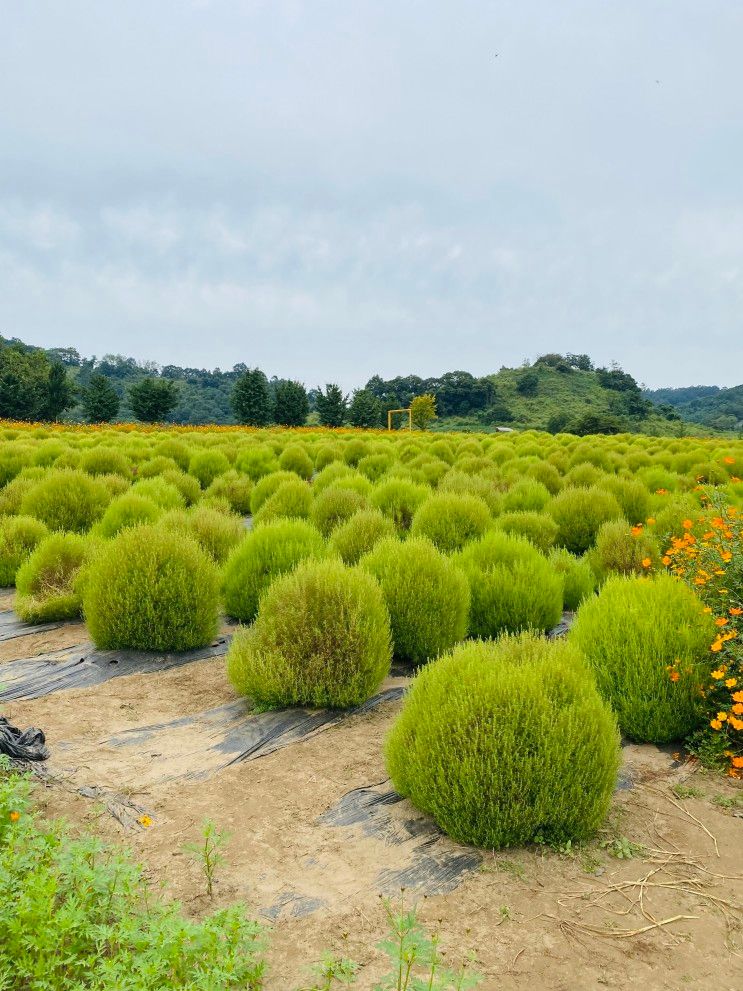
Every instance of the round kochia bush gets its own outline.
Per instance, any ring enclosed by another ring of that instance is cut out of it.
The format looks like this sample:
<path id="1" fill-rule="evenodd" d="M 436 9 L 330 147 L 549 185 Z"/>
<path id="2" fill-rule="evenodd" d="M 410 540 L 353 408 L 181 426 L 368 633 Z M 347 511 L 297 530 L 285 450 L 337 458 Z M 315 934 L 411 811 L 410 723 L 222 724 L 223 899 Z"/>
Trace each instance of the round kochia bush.
<path id="1" fill-rule="evenodd" d="M 104 482 L 81 471 L 73 470 L 55 470 L 48 474 L 28 491 L 22 500 L 21 511 L 24 515 L 33 516 L 42 521 L 49 529 L 82 533 L 88 530 L 103 515 L 110 500 L 110 493 Z"/>
<path id="2" fill-rule="evenodd" d="M 634 741 L 662 743 L 680 739 L 697 727 L 704 712 L 701 692 L 711 673 L 710 648 L 715 627 L 696 595 L 685 585 L 667 574 L 652 579 L 614 576 L 608 579 L 598 596 L 585 602 L 580 608 L 569 637 L 582 651 L 594 671 L 599 690 L 616 711 L 622 732 Z"/>
<path id="3" fill-rule="evenodd" d="M 492 642 L 467 643 L 420 670 L 386 742 L 386 762 L 395 790 L 433 817 L 439 826 L 456 840 L 491 849 L 523 844 L 538 839 L 559 843 L 587 839 L 600 827 L 608 810 L 620 761 L 619 742 L 614 715 L 599 695 L 579 651 L 567 642 L 551 642 L 528 634 Z"/>
<path id="4" fill-rule="evenodd" d="M 111 538 L 115 536 L 123 529 L 145 523 L 154 523 L 162 513 L 162 509 L 148 498 L 139 495 L 134 491 L 130 491 L 113 500 L 109 505 L 101 519 L 94 529 L 94 533 L 103 538 Z"/>
<path id="5" fill-rule="evenodd" d="M 346 708 L 359 705 L 371 697 L 389 672 L 392 654 L 389 619 L 381 589 L 373 577 L 360 569 L 351 569 L 334 559 L 319 561 L 305 561 L 292 572 L 276 580 L 261 601 L 258 616 L 252 627 L 241 629 L 234 638 L 228 654 L 228 674 L 237 692 L 252 698 L 258 707 L 265 709 L 296 705 L 319 707 Z"/>
<path id="6" fill-rule="evenodd" d="M 503 514 L 497 518 L 495 526 L 507 533 L 523 536 L 542 552 L 547 553 L 554 543 L 558 528 L 556 524 L 551 517 L 544 513 L 529 511 L 517 511 Z"/>
<path id="7" fill-rule="evenodd" d="M 381 541 L 371 552 L 361 559 L 360 565 L 376 577 L 383 591 L 390 615 L 395 656 L 419 664 L 444 652 L 466 636 L 470 596 L 469 584 L 465 575 L 427 539 L 411 537 L 403 543 L 393 537 Z"/>
<path id="8" fill-rule="evenodd" d="M 76 618 L 81 614 L 82 605 L 80 592 L 75 586 L 75 580 L 80 569 L 90 557 L 97 545 L 93 538 L 70 533 L 53 533 L 44 539 L 20 568 L 16 577 L 16 589 L 15 610 L 25 622 L 39 623 Z"/>
<path id="9" fill-rule="evenodd" d="M 351 565 L 355 564 L 381 540 L 394 535 L 395 531 L 393 522 L 376 509 L 366 509 L 357 512 L 333 531 L 328 542 L 329 549 L 340 556 L 344 563 Z"/>
<path id="10" fill-rule="evenodd" d="M 84 615 L 94 643 L 101 649 L 131 648 L 144 650 L 179 651 L 205 646 L 218 633 L 219 582 L 217 569 L 206 553 L 189 537 L 155 526 L 140 526 L 122 531 L 114 540 L 104 546 L 86 571 L 83 592 Z"/>
<path id="11" fill-rule="evenodd" d="M 353 489 L 343 488 L 333 485 L 323 490 L 315 498 L 310 512 L 311 519 L 314 524 L 327 539 L 336 527 L 345 522 L 357 512 L 367 507 L 367 501 L 363 495 Z"/>
<path id="12" fill-rule="evenodd" d="M 417 509 L 410 529 L 413 536 L 426 537 L 444 552 L 452 552 L 458 550 L 470 541 L 478 538 L 486 531 L 491 521 L 491 515 L 485 503 L 475 496 L 452 493 L 438 493 L 430 497 Z"/>
<path id="13" fill-rule="evenodd" d="M 612 494 L 596 486 L 588 488 L 569 487 L 563 489 L 546 507 L 558 526 L 557 543 L 574 553 L 580 554 L 589 549 L 593 544 L 600 528 L 604 523 L 621 518 L 622 512 L 618 502 Z"/>
<path id="14" fill-rule="evenodd" d="M 456 560 L 470 580 L 471 600 L 469 629 L 471 635 L 484 638 L 494 637 L 503 632 L 517 632 L 522 630 L 547 631 L 561 620 L 563 599 L 563 580 L 547 560 L 527 539 L 507 535 L 497 531 L 491 531 L 480 540 L 467 545 Z"/>
<path id="15" fill-rule="evenodd" d="M 10 586 L 14 584 L 18 570 L 48 533 L 47 527 L 34 517 L 24 516 L 13 516 L 0 519 L 0 586 Z"/>
<path id="16" fill-rule="evenodd" d="M 291 570 L 301 561 L 307 558 L 317 558 L 325 555 L 326 549 L 321 535 L 314 526 L 303 520 L 280 519 L 249 533 L 228 559 L 223 576 L 223 596 L 225 609 L 228 615 L 244 622 L 252 622 L 257 612 L 260 597 L 276 577 Z"/>
<path id="17" fill-rule="evenodd" d="M 189 473 L 197 479 L 203 489 L 208 488 L 217 477 L 226 473 L 231 467 L 230 461 L 222 451 L 213 449 L 195 452 L 192 456 L 189 463 Z"/>

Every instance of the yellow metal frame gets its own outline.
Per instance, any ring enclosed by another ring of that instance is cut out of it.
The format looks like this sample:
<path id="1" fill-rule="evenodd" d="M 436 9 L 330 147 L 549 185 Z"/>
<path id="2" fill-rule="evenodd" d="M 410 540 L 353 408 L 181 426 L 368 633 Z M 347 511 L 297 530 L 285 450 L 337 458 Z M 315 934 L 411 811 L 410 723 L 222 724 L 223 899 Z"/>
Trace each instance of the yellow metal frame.
<path id="1" fill-rule="evenodd" d="M 388 422 L 388 430 L 392 430 L 392 418 L 393 414 L 408 413 L 408 429 L 412 431 L 413 424 L 412 423 L 412 408 L 407 408 L 405 409 L 398 409 L 388 410 L 387 416 Z"/>

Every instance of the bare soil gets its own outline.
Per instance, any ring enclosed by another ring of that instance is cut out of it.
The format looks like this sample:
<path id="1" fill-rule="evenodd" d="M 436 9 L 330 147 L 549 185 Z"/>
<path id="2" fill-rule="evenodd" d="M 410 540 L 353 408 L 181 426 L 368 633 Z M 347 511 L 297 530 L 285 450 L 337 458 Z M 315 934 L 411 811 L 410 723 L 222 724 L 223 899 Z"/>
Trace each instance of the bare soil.
<path id="1" fill-rule="evenodd" d="M 394 896 L 405 881 L 404 902 L 418 902 L 422 919 L 440 933 L 453 961 L 474 950 L 486 989 L 550 988 L 554 991 L 645 988 L 661 991 L 698 988 L 732 991 L 743 986 L 741 816 L 718 800 L 741 798 L 741 788 L 655 747 L 626 747 L 624 779 L 632 783 L 617 792 L 606 832 L 586 848 L 562 852 L 528 849 L 482 854 L 451 842 L 406 801 L 392 801 L 381 754 L 383 739 L 401 703 L 394 701 L 327 727 L 270 754 L 189 779 L 189 769 L 201 767 L 206 723 L 189 721 L 169 731 L 126 733 L 191 716 L 235 701 L 220 657 L 159 673 L 121 677 L 101 685 L 9 704 L 3 712 L 17 725 L 43 727 L 52 751 L 36 791 L 45 812 L 130 846 L 155 878 L 195 916 L 240 899 L 271 928 L 267 991 L 286 991 L 307 982 L 308 968 L 327 948 L 361 962 L 360 989 L 371 988 L 384 967 L 375 945 L 386 929 L 380 893 Z M 206 817 L 231 834 L 212 900 L 207 899 L 197 865 L 183 850 L 184 843 L 195 840 Z M 0 644 L 0 660 L 28 657 L 87 639 L 83 627 L 74 625 Z M 328 816 L 359 795 L 383 796 L 370 818 L 346 825 L 333 824 Z M 623 838 L 636 845 L 631 859 L 617 859 L 602 845 Z M 142 810 L 154 820 L 146 829 L 135 821 Z M 114 742 L 122 732 L 130 742 L 126 747 Z"/>

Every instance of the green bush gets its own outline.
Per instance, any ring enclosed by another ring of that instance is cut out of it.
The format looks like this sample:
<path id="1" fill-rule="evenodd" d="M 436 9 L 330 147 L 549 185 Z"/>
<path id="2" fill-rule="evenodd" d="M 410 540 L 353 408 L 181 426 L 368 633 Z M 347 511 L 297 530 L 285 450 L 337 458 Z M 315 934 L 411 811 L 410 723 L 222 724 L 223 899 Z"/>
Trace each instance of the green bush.
<path id="1" fill-rule="evenodd" d="M 449 492 L 476 496 L 485 502 L 493 515 L 497 515 L 500 511 L 502 504 L 502 494 L 497 488 L 493 481 L 477 475 L 470 475 L 460 471 L 450 470 L 441 480 L 438 487 L 438 492 Z"/>
<path id="2" fill-rule="evenodd" d="M 602 523 L 622 518 L 621 508 L 614 496 L 599 487 L 579 488 L 567 487 L 555 496 L 547 508 L 558 526 L 557 543 L 574 553 L 580 554 L 592 547 Z"/>
<path id="3" fill-rule="evenodd" d="M 623 517 L 632 524 L 643 524 L 650 514 L 650 497 L 646 487 L 639 481 L 635 479 L 621 478 L 606 476 L 599 481 L 599 487 L 611 493 L 616 499 L 622 511 Z"/>
<path id="4" fill-rule="evenodd" d="M 548 559 L 553 568 L 563 578 L 563 609 L 573 611 L 595 592 L 597 583 L 594 572 L 589 563 L 584 557 L 577 557 L 570 552 L 563 548 L 554 548 L 550 553 Z"/>
<path id="5" fill-rule="evenodd" d="M 86 572 L 83 593 L 84 615 L 94 643 L 101 649 L 117 649 L 126 648 L 162 651 L 180 651 L 206 646 L 218 633 L 219 582 L 217 570 L 208 555 L 190 538 L 157 526 L 140 526 L 125 530 L 104 546 Z"/>
<path id="6" fill-rule="evenodd" d="M 186 473 L 190 462 L 191 450 L 184 442 L 180 441 L 173 437 L 167 437 L 156 445 L 153 452 L 155 456 L 159 456 L 173 460 L 181 471 Z"/>
<path id="7" fill-rule="evenodd" d="M 234 470 L 230 470 L 213 481 L 205 493 L 206 498 L 222 498 L 226 499 L 232 510 L 244 516 L 251 513 L 251 497 L 253 489 L 253 482 L 247 477 Z"/>
<path id="8" fill-rule="evenodd" d="M 231 469 L 231 463 L 224 452 L 214 449 L 195 452 L 190 459 L 188 472 L 198 480 L 202 489 L 208 488 L 214 480 Z"/>
<path id="9" fill-rule="evenodd" d="M 382 592 L 374 578 L 361 570 L 348 568 L 339 561 L 329 560 L 302 562 L 294 571 L 279 578 L 270 587 L 261 601 L 257 618 L 252 627 L 241 629 L 234 638 L 228 654 L 228 674 L 237 692 L 252 698 L 261 709 L 278 708 L 290 705 L 306 705 L 314 707 L 348 708 L 359 705 L 371 697 L 389 672 L 391 660 L 390 624 Z"/>
<path id="10" fill-rule="evenodd" d="M 352 489 L 342 488 L 334 485 L 323 490 L 315 498 L 311 509 L 310 518 L 314 524 L 326 538 L 330 536 L 334 529 L 349 519 L 360 510 L 367 508 L 367 500 L 360 494 Z"/>
<path id="11" fill-rule="evenodd" d="M 46 525 L 34 517 L 26 516 L 0 517 L 0 586 L 10 586 L 14 584 L 18 570 L 48 533 Z"/>
<path id="12" fill-rule="evenodd" d="M 259 599 L 275 578 L 291 570 L 301 561 L 307 558 L 318 558 L 325 555 L 326 549 L 321 535 L 314 526 L 303 520 L 280 519 L 249 533 L 229 557 L 223 574 L 223 592 L 224 606 L 228 615 L 247 623 L 252 622 L 258 610 Z"/>
<path id="13" fill-rule="evenodd" d="M 616 711 L 622 732 L 634 741 L 662 743 L 680 739 L 696 728 L 705 713 L 701 689 L 707 684 L 711 668 L 709 648 L 715 629 L 712 619 L 703 613 L 702 603 L 688 587 L 670 576 L 662 575 L 652 579 L 609 577 L 598 596 L 581 605 L 569 637 L 581 649 L 594 671 L 599 690 Z"/>
<path id="14" fill-rule="evenodd" d="M 180 470 L 166 470 L 161 476 L 164 482 L 178 490 L 186 507 L 196 504 L 201 499 L 202 493 L 201 487 L 198 481 L 192 476 Z"/>
<path id="15" fill-rule="evenodd" d="M 82 533 L 87 531 L 103 515 L 110 500 L 110 494 L 104 482 L 81 471 L 73 470 L 52 470 L 25 494 L 21 504 L 21 513 L 41 520 L 49 529 Z"/>
<path id="16" fill-rule="evenodd" d="M 543 513 L 528 511 L 503 513 L 495 522 L 496 527 L 509 534 L 525 537 L 542 552 L 546 553 L 554 544 L 558 530 L 557 525 L 551 517 Z"/>
<path id="17" fill-rule="evenodd" d="M 369 454 L 363 458 L 357 463 L 358 471 L 372 482 L 377 482 L 392 465 L 393 461 L 390 455 L 386 453 Z"/>
<path id="18" fill-rule="evenodd" d="M 31 623 L 41 623 L 75 618 L 81 615 L 82 606 L 80 591 L 75 588 L 75 580 L 81 567 L 90 559 L 96 545 L 92 538 L 70 533 L 54 533 L 42 540 L 27 560 L 20 567 L 16 576 L 16 587 L 15 610 L 22 620 Z"/>
<path id="19" fill-rule="evenodd" d="M 254 521 L 256 526 L 271 522 L 283 517 L 305 519 L 309 517 L 313 500 L 312 491 L 308 483 L 294 476 L 294 480 L 283 482 L 276 490 L 263 504 L 260 509 L 254 516 Z"/>
<path id="20" fill-rule="evenodd" d="M 180 472 L 180 465 L 173 459 L 160 455 L 147 460 L 137 467 L 137 477 L 141 479 L 154 477 L 165 474 L 167 472 Z"/>
<path id="21" fill-rule="evenodd" d="M 465 575 L 427 539 L 411 537 L 403 543 L 394 536 L 377 543 L 371 552 L 361 559 L 360 566 L 375 576 L 382 589 L 390 616 L 395 657 L 419 664 L 444 652 L 466 636 L 470 596 L 469 585 Z"/>
<path id="22" fill-rule="evenodd" d="M 502 508 L 504 512 L 510 512 L 527 511 L 538 512 L 544 509 L 552 498 L 549 489 L 539 481 L 532 479 L 524 479 L 515 483 L 504 495 L 502 501 Z"/>
<path id="23" fill-rule="evenodd" d="M 567 642 L 549 642 L 530 634 L 491 642 L 467 643 L 422 669 L 416 677 L 385 745 L 387 768 L 396 791 L 432 817 L 445 832 L 458 841 L 492 850 L 537 841 L 561 844 L 588 839 L 600 827 L 608 811 L 620 762 L 619 740 L 614 717 L 600 696 L 579 652 Z"/>
<path id="24" fill-rule="evenodd" d="M 111 448 L 97 447 L 83 453 L 80 460 L 80 469 L 90 475 L 116 474 L 126 479 L 130 479 L 132 475 L 132 468 L 130 459 L 120 452 Z"/>
<path id="25" fill-rule="evenodd" d="M 633 530 L 625 520 L 617 520 L 603 524 L 599 530 L 594 547 L 588 551 L 586 556 L 598 579 L 602 581 L 612 573 L 627 575 L 639 575 L 648 573 L 652 568 L 657 568 L 660 562 L 660 554 L 657 540 L 649 530 L 636 528 Z"/>
<path id="26" fill-rule="evenodd" d="M 217 509 L 203 503 L 190 510 L 174 510 L 162 517 L 159 526 L 177 531 L 191 537 L 218 564 L 224 563 L 232 551 L 247 534 L 242 520 L 233 514 L 221 512 Z"/>
<path id="27" fill-rule="evenodd" d="M 420 505 L 414 516 L 411 527 L 411 535 L 429 538 L 441 551 L 451 552 L 461 549 L 464 545 L 484 534 L 491 522 L 491 516 L 486 504 L 475 496 L 452 493 L 436 493 Z"/>
<path id="28" fill-rule="evenodd" d="M 562 619 L 563 587 L 562 579 L 542 554 L 526 539 L 507 535 L 497 531 L 491 531 L 478 541 L 468 544 L 458 556 L 457 563 L 462 567 L 470 582 L 471 600 L 469 629 L 471 635 L 483 638 L 495 637 L 502 632 L 518 632 L 522 630 L 548 631 Z"/>
<path id="29" fill-rule="evenodd" d="M 250 501 L 250 510 L 253 515 L 257 514 L 263 505 L 276 491 L 284 482 L 296 482 L 297 480 L 295 473 L 287 471 L 277 471 L 261 478 L 255 485 L 251 494 Z"/>
<path id="30" fill-rule="evenodd" d="M 329 549 L 340 556 L 345 564 L 354 565 L 382 539 L 395 535 L 394 523 L 377 509 L 365 509 L 357 512 L 347 520 L 334 529 L 328 542 Z"/>
<path id="31" fill-rule="evenodd" d="M 391 519 L 398 531 L 406 531 L 410 529 L 415 512 L 422 502 L 430 496 L 432 490 L 427 486 L 418 484 L 403 478 L 392 478 L 380 482 L 375 486 L 370 498 L 372 505 L 380 510 L 383 514 Z"/>
<path id="32" fill-rule="evenodd" d="M 0 490 L 0 516 L 7 515 L 14 515 L 19 513 L 22 501 L 26 493 L 46 474 L 42 468 L 26 468 Z"/>
<path id="33" fill-rule="evenodd" d="M 278 470 L 278 464 L 274 450 L 269 445 L 256 445 L 240 452 L 236 458 L 235 467 L 254 481 L 258 481 L 262 477 Z"/>
<path id="34" fill-rule="evenodd" d="M 279 458 L 278 462 L 280 469 L 293 472 L 301 478 L 308 481 L 312 476 L 314 469 L 313 462 L 302 445 L 298 444 L 290 444 L 284 449 Z"/>
<path id="35" fill-rule="evenodd" d="M 149 499 L 164 510 L 184 508 L 187 499 L 181 494 L 180 488 L 161 476 L 137 481 L 131 489 L 132 493 Z"/>
<path id="36" fill-rule="evenodd" d="M 140 495 L 135 491 L 129 491 L 115 499 L 110 503 L 103 516 L 94 528 L 95 534 L 102 538 L 108 539 L 114 537 L 123 529 L 145 523 L 153 523 L 162 515 L 163 509 L 150 499 Z"/>

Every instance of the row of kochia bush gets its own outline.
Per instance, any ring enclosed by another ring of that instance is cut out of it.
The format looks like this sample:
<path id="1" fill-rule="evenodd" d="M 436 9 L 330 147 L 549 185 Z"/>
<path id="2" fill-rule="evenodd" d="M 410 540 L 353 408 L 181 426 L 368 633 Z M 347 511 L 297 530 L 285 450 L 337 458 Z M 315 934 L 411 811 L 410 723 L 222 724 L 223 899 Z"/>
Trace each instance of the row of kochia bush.
<path id="1" fill-rule="evenodd" d="M 179 465 L 173 445 L 140 460 L 133 485 L 130 463 L 115 466 L 114 451 L 68 449 L 70 465 L 22 466 L 0 492 L 0 581 L 17 583 L 17 610 L 36 621 L 85 615 L 93 640 L 102 648 L 183 650 L 208 644 L 218 631 L 220 607 L 247 625 L 234 637 L 227 662 L 233 685 L 262 708 L 292 705 L 354 707 L 374 695 L 388 673 L 393 656 L 422 666 L 386 747 L 393 784 L 458 839 L 493 847 L 534 839 L 577 840 L 593 832 L 607 810 L 618 764 L 618 729 L 632 740 L 659 742 L 682 738 L 699 724 L 701 687 L 708 678 L 712 621 L 687 587 L 656 571 L 662 547 L 653 534 L 671 532 L 700 505 L 691 485 L 675 496 L 652 491 L 642 463 L 634 476 L 572 459 L 587 452 L 577 446 L 562 469 L 530 452 L 498 461 L 471 450 L 470 441 L 425 440 L 429 461 L 402 458 L 408 440 L 376 453 L 353 438 L 341 444 L 344 455 L 357 443 L 368 449 L 318 467 L 320 446 L 287 443 L 281 451 L 255 442 L 231 462 L 223 450 L 192 451 Z M 539 635 L 558 623 L 563 607 L 581 608 L 566 642 L 550 643 Z M 431 482 L 418 475 L 439 461 L 447 467 Z M 255 530 L 247 534 L 239 514 L 252 513 Z M 736 496 L 738 482 L 726 480 L 725 494 Z M 455 452 L 451 464 L 443 455 L 441 444 Z"/>

